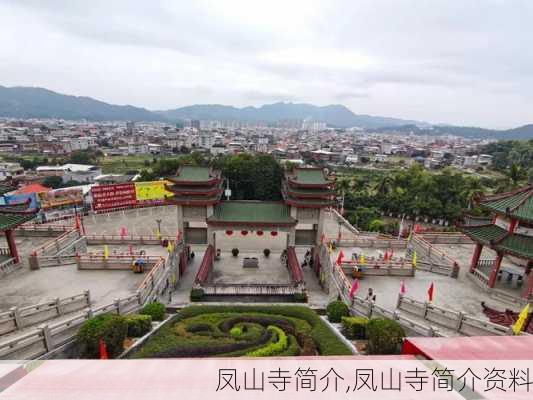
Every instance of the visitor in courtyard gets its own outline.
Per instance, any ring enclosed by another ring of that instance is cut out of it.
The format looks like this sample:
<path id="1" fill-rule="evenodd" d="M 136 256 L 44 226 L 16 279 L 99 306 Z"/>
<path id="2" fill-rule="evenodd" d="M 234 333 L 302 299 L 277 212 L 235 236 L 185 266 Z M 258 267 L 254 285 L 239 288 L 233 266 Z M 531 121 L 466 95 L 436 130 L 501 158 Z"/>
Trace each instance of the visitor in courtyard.
<path id="1" fill-rule="evenodd" d="M 143 250 L 141 250 L 139 254 L 139 257 L 135 260 L 134 265 L 134 272 L 137 273 L 144 273 L 146 262 L 145 258 L 146 252 Z"/>
<path id="2" fill-rule="evenodd" d="M 308 249 L 304 257 L 304 264 L 303 262 L 302 267 L 304 267 L 310 265 L 311 253 Z"/>
<path id="3" fill-rule="evenodd" d="M 366 301 L 373 302 L 373 304 L 376 300 L 376 295 L 374 293 L 372 288 L 369 288 L 368 291 L 367 295 L 365 299 Z"/>

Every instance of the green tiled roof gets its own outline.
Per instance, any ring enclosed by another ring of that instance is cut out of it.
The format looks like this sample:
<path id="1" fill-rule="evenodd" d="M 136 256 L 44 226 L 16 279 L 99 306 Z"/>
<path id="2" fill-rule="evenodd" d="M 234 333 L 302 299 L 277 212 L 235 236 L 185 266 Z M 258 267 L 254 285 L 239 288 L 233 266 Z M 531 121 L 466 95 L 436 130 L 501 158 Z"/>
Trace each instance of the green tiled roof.
<path id="1" fill-rule="evenodd" d="M 173 178 L 176 180 L 195 182 L 202 182 L 210 180 L 209 168 L 205 167 L 187 166 L 182 166 L 179 170 L 179 175 Z"/>
<path id="2" fill-rule="evenodd" d="M 504 238 L 501 242 L 497 243 L 496 248 L 520 257 L 524 257 L 526 258 L 533 259 L 533 237 L 522 235 L 514 234 L 508 236 Z"/>
<path id="3" fill-rule="evenodd" d="M 279 224 L 294 224 L 297 222 L 290 215 L 290 208 L 286 205 L 282 203 L 276 203 L 257 201 L 226 201 L 218 204 L 214 207 L 214 214 L 208 218 L 209 222 L 254 223 L 260 224 L 264 223 Z"/>
<path id="4" fill-rule="evenodd" d="M 489 244 L 493 240 L 497 240 L 503 238 L 508 232 L 504 229 L 496 225 L 490 224 L 489 225 L 469 226 L 464 226 L 460 228 L 466 234 L 476 241 L 481 242 L 485 244 Z"/>
<path id="5" fill-rule="evenodd" d="M 296 168 L 295 171 L 295 175 L 293 178 L 293 180 L 299 183 L 306 184 L 326 184 L 331 183 L 325 179 L 324 175 L 323 170 L 319 169 L 305 168 Z"/>
<path id="6" fill-rule="evenodd" d="M 29 221 L 35 217 L 35 214 L 0 214 L 0 231 L 4 231 L 15 227 L 25 222 Z"/>
<path id="7" fill-rule="evenodd" d="M 330 195 L 334 192 L 333 191 L 328 189 L 306 189 L 296 188 L 290 187 L 290 192 L 295 194 L 296 195 L 312 197 L 313 196 L 319 196 Z"/>
<path id="8" fill-rule="evenodd" d="M 529 221 L 533 221 L 533 186 L 529 186 L 520 190 L 495 196 L 491 196 L 480 200 L 480 205 L 483 207 L 500 214 L 506 214 L 509 210 L 510 215 L 518 219 Z"/>

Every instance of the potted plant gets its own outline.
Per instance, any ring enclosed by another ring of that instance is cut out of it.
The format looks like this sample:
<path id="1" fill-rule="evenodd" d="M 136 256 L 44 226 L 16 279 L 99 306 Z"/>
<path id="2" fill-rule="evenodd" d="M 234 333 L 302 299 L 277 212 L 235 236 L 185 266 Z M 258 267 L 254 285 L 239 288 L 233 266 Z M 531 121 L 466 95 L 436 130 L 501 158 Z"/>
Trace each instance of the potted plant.
<path id="1" fill-rule="evenodd" d="M 239 253 L 239 249 L 237 248 L 233 248 L 231 251 L 233 256 L 236 257 L 237 257 Z"/>
<path id="2" fill-rule="evenodd" d="M 271 252 L 270 249 L 266 248 L 263 251 L 264 256 L 268 258 Z"/>

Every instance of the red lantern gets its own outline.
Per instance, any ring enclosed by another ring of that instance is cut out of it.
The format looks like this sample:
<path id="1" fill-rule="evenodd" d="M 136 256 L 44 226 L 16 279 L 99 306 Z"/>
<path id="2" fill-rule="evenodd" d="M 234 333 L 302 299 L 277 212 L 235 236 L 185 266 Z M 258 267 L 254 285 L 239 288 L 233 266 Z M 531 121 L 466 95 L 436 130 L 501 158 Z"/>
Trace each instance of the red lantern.
<path id="1" fill-rule="evenodd" d="M 233 232 L 232 230 L 226 230 L 226 235 L 230 236 L 234 233 Z"/>
<path id="2" fill-rule="evenodd" d="M 273 236 L 274 237 L 278 235 L 278 232 L 276 231 L 272 231 L 270 232 L 271 236 Z"/>
<path id="3" fill-rule="evenodd" d="M 264 232 L 261 230 L 259 230 L 256 232 L 258 236 L 263 236 Z"/>
<path id="4" fill-rule="evenodd" d="M 244 237 L 245 236 L 248 234 L 248 231 L 246 230 L 242 230 L 241 233 Z"/>

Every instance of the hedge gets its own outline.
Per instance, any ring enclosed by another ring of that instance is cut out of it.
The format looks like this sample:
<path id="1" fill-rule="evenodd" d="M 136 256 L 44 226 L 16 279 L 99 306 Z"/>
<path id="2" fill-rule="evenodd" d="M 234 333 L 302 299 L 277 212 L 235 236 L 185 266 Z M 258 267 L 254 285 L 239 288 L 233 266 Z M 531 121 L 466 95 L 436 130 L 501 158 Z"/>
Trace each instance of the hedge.
<path id="1" fill-rule="evenodd" d="M 367 317 L 342 317 L 343 332 L 345 336 L 349 339 L 366 339 L 367 337 L 366 328 L 369 321 Z"/>
<path id="2" fill-rule="evenodd" d="M 349 308 L 344 302 L 340 301 L 333 301 L 328 304 L 326 310 L 327 315 L 329 321 L 333 323 L 337 323 L 341 322 L 342 317 L 350 316 Z"/>
<path id="3" fill-rule="evenodd" d="M 201 301 L 204 299 L 205 295 L 205 293 L 203 289 L 199 288 L 195 288 L 191 290 L 190 295 L 190 299 L 192 302 Z"/>
<path id="4" fill-rule="evenodd" d="M 143 336 L 151 330 L 152 324 L 152 319 L 150 315 L 141 315 L 136 314 L 132 315 L 124 316 L 128 327 L 127 334 L 130 337 L 139 337 Z"/>
<path id="5" fill-rule="evenodd" d="M 395 320 L 376 318 L 369 321 L 366 329 L 369 342 L 369 354 L 399 354 L 405 333 L 402 327 Z"/>
<path id="6" fill-rule="evenodd" d="M 276 339 L 272 342 L 261 348 L 257 350 L 247 353 L 247 356 L 254 357 L 263 357 L 274 356 L 282 352 L 287 349 L 288 345 L 288 339 L 286 333 L 280 328 L 276 326 L 268 326 L 267 330 L 272 332 Z"/>
<path id="7" fill-rule="evenodd" d="M 146 315 L 150 315 L 153 321 L 161 321 L 164 319 L 166 310 L 165 306 L 161 303 L 157 302 L 153 302 L 144 306 L 142 310 L 141 309 L 140 314 Z"/>
<path id="8" fill-rule="evenodd" d="M 80 347 L 80 353 L 83 358 L 99 358 L 99 344 L 101 338 L 106 346 L 107 353 L 110 358 L 114 358 L 122 353 L 123 349 L 123 343 L 128 331 L 128 324 L 123 316 L 111 314 L 103 314 L 89 319 L 82 324 L 77 334 L 77 341 Z"/>
<path id="9" fill-rule="evenodd" d="M 206 313 L 239 313 L 254 312 L 302 319 L 311 325 L 311 329 L 310 336 L 314 341 L 320 355 L 352 355 L 352 351 L 335 335 L 327 325 L 314 311 L 307 307 L 288 305 L 259 306 L 245 305 L 241 306 L 235 305 L 220 306 L 214 305 L 193 305 L 183 309 L 176 315 L 176 319 L 183 319 Z"/>

